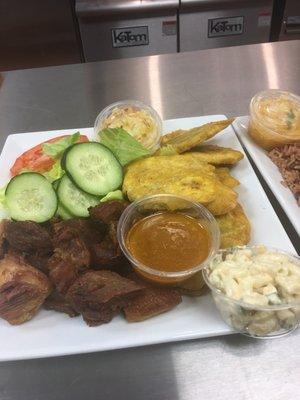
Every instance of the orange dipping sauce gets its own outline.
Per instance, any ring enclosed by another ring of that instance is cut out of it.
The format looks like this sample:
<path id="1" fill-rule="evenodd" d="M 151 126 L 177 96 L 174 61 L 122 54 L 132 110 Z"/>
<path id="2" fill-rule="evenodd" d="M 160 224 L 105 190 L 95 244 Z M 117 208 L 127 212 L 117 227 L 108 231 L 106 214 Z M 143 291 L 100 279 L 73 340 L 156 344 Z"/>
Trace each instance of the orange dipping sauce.
<path id="1" fill-rule="evenodd" d="M 172 272 L 184 271 L 195 267 L 203 262 L 208 256 L 211 246 L 211 239 L 207 230 L 200 224 L 199 220 L 187 215 L 168 212 L 151 215 L 140 220 L 133 225 L 127 234 L 126 241 L 127 248 L 135 259 L 146 266 L 159 271 Z"/>

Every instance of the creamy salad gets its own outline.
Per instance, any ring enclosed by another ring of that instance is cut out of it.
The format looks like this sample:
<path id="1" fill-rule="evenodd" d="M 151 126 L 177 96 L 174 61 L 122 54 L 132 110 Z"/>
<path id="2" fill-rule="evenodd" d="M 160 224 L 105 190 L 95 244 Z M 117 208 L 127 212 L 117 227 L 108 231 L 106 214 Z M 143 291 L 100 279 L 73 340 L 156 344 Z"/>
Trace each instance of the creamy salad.
<path id="1" fill-rule="evenodd" d="M 216 304 L 226 322 L 239 331 L 244 331 L 257 336 L 266 335 L 281 329 L 290 329 L 296 324 L 300 316 L 300 263 L 295 259 L 283 253 L 267 249 L 263 246 L 251 249 L 247 248 L 240 248 L 222 258 L 222 254 L 215 258 L 210 266 L 208 277 L 210 283 L 228 297 L 228 301 L 214 292 L 213 293 Z M 241 306 L 230 299 L 241 301 L 248 304 Z"/>
<path id="2" fill-rule="evenodd" d="M 137 107 L 131 106 L 125 107 L 116 107 L 107 118 L 103 120 L 102 124 L 101 129 L 110 128 L 122 128 L 130 134 L 138 141 L 148 149 L 150 150 L 158 144 L 160 137 L 160 130 L 158 126 L 157 122 L 148 110 Z"/>
<path id="3" fill-rule="evenodd" d="M 232 254 L 228 254 L 223 261 L 215 259 L 210 267 L 212 271 L 209 278 L 211 283 L 232 299 L 241 300 L 247 303 L 257 305 L 268 305 L 292 302 L 300 300 L 300 267 L 287 255 L 273 251 L 269 251 L 263 246 L 255 251 L 248 249 L 241 249 L 236 251 Z"/>

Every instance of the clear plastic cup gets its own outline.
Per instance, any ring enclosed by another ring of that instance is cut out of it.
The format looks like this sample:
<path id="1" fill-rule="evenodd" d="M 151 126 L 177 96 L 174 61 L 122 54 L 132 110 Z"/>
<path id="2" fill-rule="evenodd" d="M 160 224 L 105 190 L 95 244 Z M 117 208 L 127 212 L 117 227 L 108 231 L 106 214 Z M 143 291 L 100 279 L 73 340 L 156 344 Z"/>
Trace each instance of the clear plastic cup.
<path id="1" fill-rule="evenodd" d="M 134 137 L 152 153 L 154 153 L 159 147 L 162 134 L 162 120 L 156 111 L 150 106 L 136 100 L 122 100 L 124 101 L 115 102 L 108 106 L 99 113 L 95 121 L 94 130 L 95 135 L 98 135 L 100 131 L 109 125 L 112 127 L 121 127 Z M 134 116 L 136 110 L 138 113 L 137 122 L 134 124 Z M 124 121 L 124 115 L 128 111 L 130 116 Z M 120 117 L 118 124 L 118 115 L 114 114 L 117 113 L 124 113 Z M 112 122 L 112 115 L 116 115 L 115 116 Z M 142 117 L 148 118 L 143 120 Z M 143 115 L 142 114 L 138 112 L 142 111 Z"/>
<path id="2" fill-rule="evenodd" d="M 295 143 L 300 143 L 300 97 L 289 92 L 272 89 L 257 93 L 252 99 L 250 105 L 250 118 L 248 132 L 249 136 L 261 147 L 267 150 L 270 150 L 275 147 Z"/>
<path id="3" fill-rule="evenodd" d="M 229 297 L 211 283 L 209 277 L 211 270 L 210 265 L 206 265 L 202 271 L 204 279 L 210 289 L 216 306 L 221 315 L 224 322 L 236 331 L 247 336 L 263 339 L 281 337 L 293 332 L 298 326 L 300 321 L 300 301 L 295 302 L 283 303 L 279 305 L 272 305 L 260 306 L 233 299 Z M 261 250 L 261 246 L 243 246 L 219 251 L 211 261 L 211 263 L 215 263 L 218 259 L 223 260 L 227 254 L 233 254 L 236 250 L 245 249 L 249 249 L 255 252 Z M 269 247 L 264 246 L 267 251 L 274 251 L 288 256 L 295 263 L 300 266 L 300 258 L 290 253 Z"/>
<path id="4" fill-rule="evenodd" d="M 211 259 L 219 248 L 220 235 L 218 225 L 214 218 L 208 210 L 200 204 L 184 197 L 168 194 L 156 194 L 158 195 L 148 196 L 136 201 L 126 208 L 119 221 L 118 226 L 118 238 L 119 244 L 124 254 L 130 262 L 137 273 L 148 280 L 163 284 L 177 284 L 186 280 L 202 269 Z M 175 212 L 190 216 L 198 220 L 201 224 L 209 233 L 211 241 L 211 246 L 206 259 L 200 264 L 192 268 L 188 268 L 183 271 L 163 271 L 152 268 L 151 265 L 145 265 L 135 259 L 129 250 L 126 244 L 126 237 L 131 227 L 139 220 L 151 215 L 162 213 L 163 212 Z"/>

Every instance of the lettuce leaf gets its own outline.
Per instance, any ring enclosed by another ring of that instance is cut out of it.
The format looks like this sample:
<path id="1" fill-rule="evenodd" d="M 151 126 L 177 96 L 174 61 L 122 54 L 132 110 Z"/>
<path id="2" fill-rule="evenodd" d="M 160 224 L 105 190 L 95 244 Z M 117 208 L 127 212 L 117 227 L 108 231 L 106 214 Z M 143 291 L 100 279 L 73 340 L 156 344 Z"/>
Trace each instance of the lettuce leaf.
<path id="1" fill-rule="evenodd" d="M 0 188 L 0 209 L 5 209 L 6 207 L 5 197 L 5 193 L 7 185 L 3 186 L 5 187 Z"/>
<path id="2" fill-rule="evenodd" d="M 124 198 L 121 190 L 118 190 L 110 192 L 100 200 L 100 202 L 104 202 L 114 200 L 124 200 Z"/>
<path id="3" fill-rule="evenodd" d="M 57 160 L 50 170 L 45 172 L 41 173 L 48 181 L 52 183 L 54 181 L 61 178 L 64 174 L 64 172 L 61 167 L 61 161 L 59 160 Z M 34 172 L 25 168 L 20 171 L 20 174 L 28 172 Z"/>
<path id="4" fill-rule="evenodd" d="M 80 132 L 77 132 L 72 135 L 63 138 L 54 143 L 44 143 L 42 147 L 43 149 L 43 153 L 55 159 L 56 159 L 60 158 L 65 150 L 70 146 L 76 143 L 78 140 L 80 136 Z"/>
<path id="5" fill-rule="evenodd" d="M 61 163 L 60 160 L 57 160 L 50 170 L 43 173 L 42 172 L 43 177 L 44 175 L 48 181 L 52 182 L 56 180 L 61 178 L 63 176 L 64 172 L 61 167 Z"/>
<path id="6" fill-rule="evenodd" d="M 119 161 L 122 166 L 126 165 L 132 161 L 146 156 L 150 156 L 151 153 L 147 149 L 128 133 L 124 129 L 120 128 L 114 128 L 110 129 L 105 129 L 99 132 L 100 139 L 100 143 L 110 149 L 115 156 Z"/>

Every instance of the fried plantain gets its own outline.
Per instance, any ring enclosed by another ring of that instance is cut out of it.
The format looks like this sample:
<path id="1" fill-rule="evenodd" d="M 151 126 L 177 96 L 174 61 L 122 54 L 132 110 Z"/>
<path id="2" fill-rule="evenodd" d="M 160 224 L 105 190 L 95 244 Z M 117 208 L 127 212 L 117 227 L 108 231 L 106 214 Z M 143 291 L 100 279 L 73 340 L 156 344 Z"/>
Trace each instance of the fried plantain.
<path id="1" fill-rule="evenodd" d="M 205 163 L 199 162 L 188 153 L 187 155 L 161 156 L 155 156 L 133 162 L 126 169 L 122 190 L 129 200 L 133 201 L 147 195 L 162 193 L 175 194 L 189 197 L 203 204 L 207 204 L 213 201 L 216 196 L 216 187 L 219 182 L 214 172 L 215 168 Z"/>
<path id="2" fill-rule="evenodd" d="M 217 184 L 216 185 L 216 195 L 215 199 L 206 206 L 209 211 L 214 215 L 217 216 L 221 215 L 226 214 L 235 208 L 237 204 L 237 198 L 238 196 L 236 192 L 227 186 L 223 184 L 218 180 Z"/>
<path id="3" fill-rule="evenodd" d="M 230 174 L 229 169 L 225 167 L 218 167 L 220 168 L 216 168 L 215 172 L 222 184 L 223 184 L 228 187 L 233 189 L 234 188 L 240 184 L 240 182 Z"/>
<path id="4" fill-rule="evenodd" d="M 215 215 L 219 215 L 224 214 L 232 210 L 237 205 L 237 194 L 230 188 L 222 184 L 215 172 L 215 167 L 209 164 L 199 161 L 198 153 L 188 153 L 183 155 L 163 156 L 155 156 L 136 161 L 127 166 L 123 184 L 123 192 L 131 202 L 144 196 L 162 193 L 175 194 L 189 197 L 198 202 L 204 205 Z"/>
<path id="5" fill-rule="evenodd" d="M 221 235 L 220 240 L 221 238 L 220 248 L 227 248 L 235 246 L 240 246 L 248 244 L 250 240 L 251 236 L 251 226 L 249 221 L 241 205 L 237 203 L 237 206 L 230 212 L 224 215 L 215 217 L 219 226 Z"/>
<path id="6" fill-rule="evenodd" d="M 216 166 L 223 165 L 233 165 L 240 161 L 244 156 L 242 152 L 230 148 L 226 148 L 215 145 L 202 145 L 192 150 L 197 152 L 199 161 L 207 162 Z"/>
<path id="7" fill-rule="evenodd" d="M 203 204 L 209 204 L 216 196 L 216 189 L 217 180 L 213 177 L 199 171 L 192 171 L 188 168 L 184 168 L 180 170 L 176 170 L 170 166 L 168 169 L 164 170 L 158 165 L 153 164 L 147 168 L 144 167 L 142 172 L 136 165 L 131 165 L 126 172 L 122 188 L 124 195 L 126 195 L 131 202 L 144 196 L 163 193 L 170 194 L 175 194 L 189 197 Z"/>
<path id="8" fill-rule="evenodd" d="M 158 164 L 162 167 L 167 168 L 174 166 L 177 170 L 183 168 L 188 168 L 192 170 L 198 170 L 202 172 L 208 173 L 210 175 L 214 175 L 215 170 L 214 166 L 202 161 L 197 152 L 191 152 L 190 153 L 162 156 L 154 156 L 146 159 L 153 159 L 153 162 Z"/>
<path id="9" fill-rule="evenodd" d="M 192 296 L 198 296 L 202 295 L 205 291 L 205 282 L 202 273 L 202 271 L 199 271 L 190 278 L 179 285 L 178 289 L 181 294 Z"/>
<path id="10" fill-rule="evenodd" d="M 229 119 L 220 121 L 212 122 L 188 130 L 184 130 L 180 129 L 163 136 L 161 143 L 162 146 L 172 146 L 174 150 L 178 153 L 182 153 L 187 151 L 209 139 L 213 137 L 218 133 L 227 127 L 232 123 L 234 119 Z"/>

